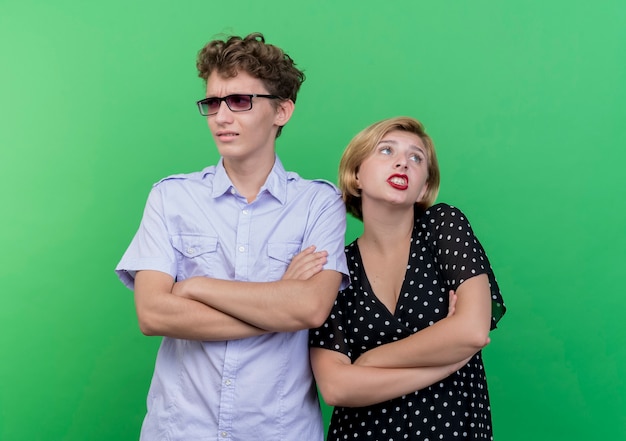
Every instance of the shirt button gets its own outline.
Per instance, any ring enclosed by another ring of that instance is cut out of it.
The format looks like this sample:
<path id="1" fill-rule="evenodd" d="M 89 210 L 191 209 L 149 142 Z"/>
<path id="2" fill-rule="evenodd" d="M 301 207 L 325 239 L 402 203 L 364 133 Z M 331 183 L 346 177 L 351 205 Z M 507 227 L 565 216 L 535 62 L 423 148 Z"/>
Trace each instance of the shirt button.
<path id="1" fill-rule="evenodd" d="M 245 215 L 249 214 L 248 213 L 248 211 L 249 210 L 246 209 L 242 210 L 242 213 Z"/>
<path id="2" fill-rule="evenodd" d="M 245 251 L 245 247 L 243 246 L 241 246 L 237 249 L 241 252 L 244 252 Z"/>
<path id="3" fill-rule="evenodd" d="M 224 437 L 224 438 L 228 436 L 228 433 L 224 431 L 222 433 L 221 431 L 221 436 Z"/>
<path id="4" fill-rule="evenodd" d="M 230 383 L 232 383 L 230 379 L 228 379 L 224 381 L 226 382 L 224 383 L 228 386 L 232 384 Z"/>
<path id="5" fill-rule="evenodd" d="M 188 254 L 192 254 L 195 253 L 195 249 L 193 248 L 188 248 L 187 251 Z"/>

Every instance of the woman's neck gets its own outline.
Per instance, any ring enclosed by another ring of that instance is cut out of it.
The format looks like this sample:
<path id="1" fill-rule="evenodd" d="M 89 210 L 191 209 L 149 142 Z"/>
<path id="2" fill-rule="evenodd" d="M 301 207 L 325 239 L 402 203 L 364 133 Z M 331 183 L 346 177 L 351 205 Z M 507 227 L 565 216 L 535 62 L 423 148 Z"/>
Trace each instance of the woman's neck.
<path id="1" fill-rule="evenodd" d="M 359 245 L 383 253 L 387 251 L 392 252 L 396 250 L 397 245 L 406 243 L 411 240 L 414 223 L 414 213 L 412 207 L 411 210 L 375 210 L 371 213 L 363 212 L 363 233 L 359 239 Z"/>

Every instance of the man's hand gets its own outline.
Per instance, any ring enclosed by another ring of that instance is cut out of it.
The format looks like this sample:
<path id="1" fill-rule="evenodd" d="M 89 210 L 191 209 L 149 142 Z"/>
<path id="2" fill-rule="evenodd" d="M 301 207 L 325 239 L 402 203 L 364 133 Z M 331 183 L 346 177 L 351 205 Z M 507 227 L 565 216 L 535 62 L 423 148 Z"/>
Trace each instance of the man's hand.
<path id="1" fill-rule="evenodd" d="M 191 277 L 191 278 L 178 282 L 174 283 L 172 290 L 172 294 L 176 295 L 176 296 L 189 299 L 193 299 L 191 295 L 193 284 L 197 281 L 198 277 Z"/>
<path id="2" fill-rule="evenodd" d="M 306 280 L 323 270 L 324 263 L 326 265 L 328 253 L 325 251 L 315 251 L 315 246 L 310 246 L 294 256 L 281 280 L 286 280 L 290 279 L 295 280 Z"/>

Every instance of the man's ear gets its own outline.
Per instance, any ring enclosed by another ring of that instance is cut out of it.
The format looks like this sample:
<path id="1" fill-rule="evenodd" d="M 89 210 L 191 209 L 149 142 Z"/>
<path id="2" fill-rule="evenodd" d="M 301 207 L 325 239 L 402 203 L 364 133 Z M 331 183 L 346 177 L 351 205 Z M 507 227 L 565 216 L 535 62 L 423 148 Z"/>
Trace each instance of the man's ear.
<path id="1" fill-rule="evenodd" d="M 295 105 L 293 101 L 289 99 L 290 100 L 286 100 L 280 101 L 277 107 L 275 122 L 276 126 L 284 126 L 290 119 L 295 109 Z"/>

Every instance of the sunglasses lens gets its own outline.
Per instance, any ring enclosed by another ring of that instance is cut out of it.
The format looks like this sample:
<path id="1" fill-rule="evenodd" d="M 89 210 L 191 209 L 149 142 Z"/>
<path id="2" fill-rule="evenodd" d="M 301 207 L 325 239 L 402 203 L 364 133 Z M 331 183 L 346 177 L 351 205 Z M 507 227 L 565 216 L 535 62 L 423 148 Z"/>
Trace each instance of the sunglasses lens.
<path id="1" fill-rule="evenodd" d="M 236 112 L 239 111 L 243 111 L 250 110 L 252 106 L 251 105 L 251 97 L 247 95 L 231 95 L 225 98 L 228 106 L 231 110 Z"/>
<path id="2" fill-rule="evenodd" d="M 205 113 L 210 114 L 216 113 L 219 109 L 220 104 L 220 100 L 216 98 L 209 98 L 204 101 L 203 106 Z"/>
<path id="3" fill-rule="evenodd" d="M 253 95 L 237 94 L 233 94 L 222 98 L 214 97 L 206 98 L 198 102 L 200 107 L 200 111 L 202 115 L 213 115 L 219 112 L 221 102 L 225 101 L 229 109 L 234 112 L 248 111 L 252 109 L 252 99 Z"/>

